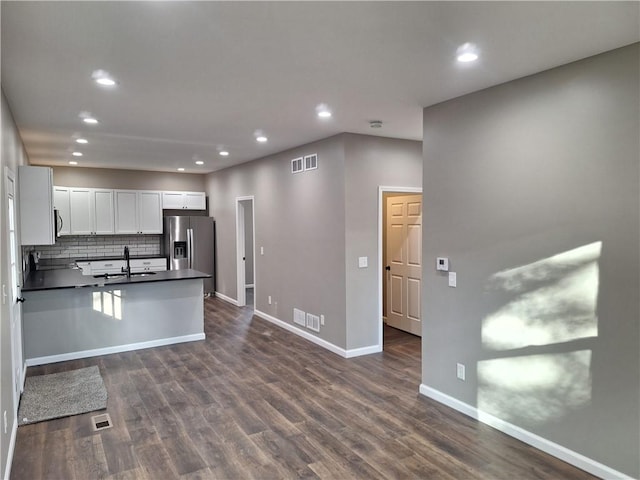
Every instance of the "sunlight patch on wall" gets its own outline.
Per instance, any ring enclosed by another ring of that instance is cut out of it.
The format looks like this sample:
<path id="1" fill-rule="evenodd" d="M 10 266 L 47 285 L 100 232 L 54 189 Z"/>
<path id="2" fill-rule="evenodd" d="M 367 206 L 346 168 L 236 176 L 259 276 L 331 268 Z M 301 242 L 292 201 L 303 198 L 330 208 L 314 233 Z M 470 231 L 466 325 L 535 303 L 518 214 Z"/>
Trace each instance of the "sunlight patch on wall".
<path id="1" fill-rule="evenodd" d="M 544 345 L 597 336 L 597 318 L 596 314 L 599 283 L 599 272 L 598 261 L 602 246 L 601 242 L 596 242 L 520 267 L 497 273 L 489 281 L 491 289 L 518 294 L 516 298 L 485 318 L 482 325 L 482 341 L 485 348 L 500 350 L 519 348 L 531 345 Z"/>
<path id="2" fill-rule="evenodd" d="M 572 410 L 589 403 L 591 395 L 591 381 L 590 372 L 591 350 L 584 350 L 565 353 L 533 355 L 486 360 L 478 363 L 478 408 L 482 411 L 496 416 L 504 420 L 527 426 L 548 422 L 562 417 L 568 410 Z"/>

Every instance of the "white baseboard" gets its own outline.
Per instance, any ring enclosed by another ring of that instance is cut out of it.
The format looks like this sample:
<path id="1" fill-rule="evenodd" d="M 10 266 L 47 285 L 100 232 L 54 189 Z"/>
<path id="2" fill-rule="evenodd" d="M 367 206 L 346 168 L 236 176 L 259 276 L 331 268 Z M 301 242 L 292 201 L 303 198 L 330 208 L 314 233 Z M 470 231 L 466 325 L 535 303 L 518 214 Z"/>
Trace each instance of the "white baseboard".
<path id="1" fill-rule="evenodd" d="M 606 479 L 633 480 L 632 478 L 607 466 L 578 453 L 535 434 L 476 408 L 455 398 L 441 392 L 421 383 L 418 391 L 423 395 L 452 408 L 540 450 L 601 478 Z"/>
<path id="2" fill-rule="evenodd" d="M 14 416 L 13 426 L 11 434 L 10 440 L 7 457 L 7 460 L 3 477 L 4 480 L 9 480 L 10 476 L 15 446 L 17 435 L 17 431 L 18 425 L 17 416 Z M 17 412 L 17 406 L 16 409 Z"/>
<path id="3" fill-rule="evenodd" d="M 215 297 L 232 304 L 235 306 L 238 306 L 238 304 L 237 300 L 229 297 L 223 294 L 216 291 L 215 293 Z"/>
<path id="4" fill-rule="evenodd" d="M 26 366 L 32 366 L 41 365 L 58 362 L 78 359 L 136 350 L 181 343 L 203 340 L 206 338 L 204 333 L 195 334 L 161 339 L 130 344 L 95 349 L 54 355 L 42 357 L 30 358 L 26 360 Z"/>
<path id="5" fill-rule="evenodd" d="M 258 310 L 254 310 L 255 315 L 288 331 L 295 334 L 344 358 L 350 358 L 380 352 L 382 348 L 379 346 L 372 346 L 355 349 L 346 350 L 316 336 L 296 326 L 283 321 L 264 312 Z"/>
<path id="6" fill-rule="evenodd" d="M 374 345 L 372 346 L 364 347 L 353 349 L 346 350 L 346 358 L 352 358 L 360 356 L 367 355 L 375 353 L 378 353 L 382 351 L 382 347 L 379 345 Z"/>

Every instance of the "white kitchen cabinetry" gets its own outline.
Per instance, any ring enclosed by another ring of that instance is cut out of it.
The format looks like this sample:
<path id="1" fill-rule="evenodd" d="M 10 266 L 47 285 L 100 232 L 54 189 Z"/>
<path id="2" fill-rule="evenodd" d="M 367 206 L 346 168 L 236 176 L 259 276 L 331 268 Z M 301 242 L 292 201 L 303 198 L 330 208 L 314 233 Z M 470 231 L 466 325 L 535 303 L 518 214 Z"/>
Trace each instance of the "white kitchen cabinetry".
<path id="1" fill-rule="evenodd" d="M 126 262 L 123 260 L 109 260 L 107 261 L 93 261 L 89 262 L 89 273 L 85 273 L 85 271 L 83 268 L 83 275 L 88 275 L 86 274 L 94 275 L 115 274 L 122 273 L 123 268 L 126 266 Z"/>
<path id="2" fill-rule="evenodd" d="M 206 209 L 206 197 L 205 192 L 189 192 L 165 191 L 162 194 L 162 209 L 179 209 L 202 210 Z"/>
<path id="3" fill-rule="evenodd" d="M 136 259 L 130 260 L 131 273 L 149 272 L 156 271 L 163 271 L 167 270 L 167 262 L 165 258 L 153 258 L 149 259 Z"/>
<path id="4" fill-rule="evenodd" d="M 112 234 L 115 232 L 114 225 L 114 194 L 113 190 L 104 189 L 82 188 L 76 188 L 72 187 L 70 190 L 70 220 L 71 234 L 76 235 L 99 235 Z"/>
<path id="5" fill-rule="evenodd" d="M 55 226 L 53 212 L 53 175 L 51 167 L 44 167 L 20 166 L 18 174 L 21 242 L 24 245 L 55 245 Z"/>
<path id="6" fill-rule="evenodd" d="M 58 217 L 56 220 L 58 223 L 58 235 L 71 235 L 70 222 L 70 193 L 69 188 L 65 187 L 54 186 L 54 208 L 57 212 Z"/>
<path id="7" fill-rule="evenodd" d="M 115 190 L 115 233 L 120 234 L 157 234 L 162 233 L 162 205 L 161 192 L 154 191 Z"/>

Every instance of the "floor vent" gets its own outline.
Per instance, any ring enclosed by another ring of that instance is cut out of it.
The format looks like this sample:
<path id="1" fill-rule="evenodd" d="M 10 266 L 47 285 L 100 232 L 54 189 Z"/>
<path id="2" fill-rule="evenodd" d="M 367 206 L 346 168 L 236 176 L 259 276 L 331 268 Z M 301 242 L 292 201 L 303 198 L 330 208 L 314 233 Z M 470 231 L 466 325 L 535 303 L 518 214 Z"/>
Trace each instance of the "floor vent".
<path id="1" fill-rule="evenodd" d="M 96 431 L 107 429 L 112 427 L 112 423 L 110 417 L 108 413 L 104 414 L 91 417 L 93 430 Z"/>
<path id="2" fill-rule="evenodd" d="M 320 318 L 319 316 L 308 313 L 307 312 L 306 321 L 306 327 L 311 330 L 318 332 L 320 331 Z"/>

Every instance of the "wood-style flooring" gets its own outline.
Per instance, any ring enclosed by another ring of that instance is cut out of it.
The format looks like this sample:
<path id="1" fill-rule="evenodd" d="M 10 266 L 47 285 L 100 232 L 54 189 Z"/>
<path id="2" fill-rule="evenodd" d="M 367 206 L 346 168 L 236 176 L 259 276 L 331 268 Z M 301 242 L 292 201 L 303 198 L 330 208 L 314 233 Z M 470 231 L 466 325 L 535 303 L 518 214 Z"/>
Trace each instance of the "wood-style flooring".
<path id="1" fill-rule="evenodd" d="M 581 479 L 594 478 L 586 473 L 418 394 L 420 379 L 420 339 L 389 328 L 385 329 L 385 352 L 347 360 L 253 316 L 250 308 L 237 308 L 215 298 L 205 299 L 205 341 L 182 344 L 29 368 L 28 375 L 57 372 L 98 364 L 109 394 L 107 409 L 114 427 L 97 432 L 92 431 L 90 419 L 97 412 L 19 427 L 11 479 L 174 479 L 278 479 L 282 478 L 365 479 Z"/>

